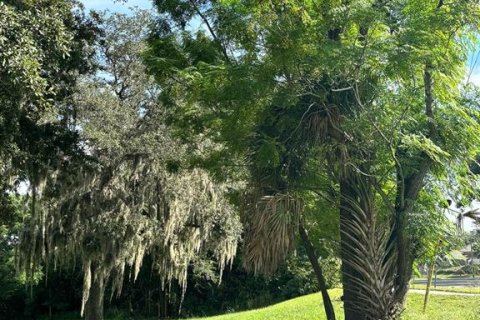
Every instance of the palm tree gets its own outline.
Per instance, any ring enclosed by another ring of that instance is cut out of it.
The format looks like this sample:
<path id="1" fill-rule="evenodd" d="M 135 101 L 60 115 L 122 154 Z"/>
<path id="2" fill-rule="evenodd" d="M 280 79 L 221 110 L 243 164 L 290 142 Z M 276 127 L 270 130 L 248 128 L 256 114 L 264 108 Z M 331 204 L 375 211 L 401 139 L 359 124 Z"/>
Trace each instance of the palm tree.
<path id="1" fill-rule="evenodd" d="M 335 320 L 335 312 L 328 292 L 325 278 L 313 245 L 304 226 L 303 207 L 302 199 L 287 193 L 275 193 L 277 194 L 250 197 L 244 208 L 244 216 L 248 217 L 247 230 L 245 240 L 245 254 L 244 265 L 246 269 L 258 273 L 269 274 L 273 273 L 295 248 L 295 241 L 298 233 L 318 281 L 322 296 L 327 320 Z"/>

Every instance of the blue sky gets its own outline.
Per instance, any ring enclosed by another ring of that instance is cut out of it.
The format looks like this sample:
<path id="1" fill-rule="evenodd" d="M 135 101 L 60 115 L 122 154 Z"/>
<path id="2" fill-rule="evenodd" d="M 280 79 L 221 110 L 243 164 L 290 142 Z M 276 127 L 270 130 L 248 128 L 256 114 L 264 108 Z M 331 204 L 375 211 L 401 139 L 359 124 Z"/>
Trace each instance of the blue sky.
<path id="1" fill-rule="evenodd" d="M 469 58 L 469 62 L 472 66 L 468 69 L 470 73 L 471 71 L 470 81 L 474 83 L 479 86 L 480 86 L 480 47 L 476 52 L 472 53 L 470 57 Z"/>
<path id="2" fill-rule="evenodd" d="M 87 10 L 109 10 L 115 12 L 128 13 L 130 7 L 137 7 L 141 9 L 148 9 L 152 8 L 152 0 L 129 0 L 125 1 L 103 0 L 82 0 L 81 2 L 84 4 Z"/>

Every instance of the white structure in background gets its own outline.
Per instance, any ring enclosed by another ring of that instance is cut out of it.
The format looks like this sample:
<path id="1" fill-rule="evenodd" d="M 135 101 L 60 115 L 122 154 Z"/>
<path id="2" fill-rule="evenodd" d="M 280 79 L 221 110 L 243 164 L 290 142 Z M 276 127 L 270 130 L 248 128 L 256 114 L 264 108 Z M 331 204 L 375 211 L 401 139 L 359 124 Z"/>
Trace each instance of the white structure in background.
<path id="1" fill-rule="evenodd" d="M 474 201 L 469 207 L 465 207 L 457 208 L 449 201 L 450 205 L 447 209 L 447 215 L 449 219 L 455 222 L 457 228 L 460 233 L 468 232 L 473 234 L 479 232 L 480 232 L 480 204 L 478 201 Z M 459 251 L 467 258 L 468 264 L 480 264 L 480 259 L 474 257 L 473 254 L 471 245 L 467 245 L 467 246 Z"/>
<path id="2" fill-rule="evenodd" d="M 449 219 L 455 224 L 460 232 L 474 232 L 479 229 L 480 225 L 480 202 L 474 201 L 467 207 L 462 207 L 458 208 L 451 200 L 448 200 L 449 206 L 445 211 L 445 213 Z"/>

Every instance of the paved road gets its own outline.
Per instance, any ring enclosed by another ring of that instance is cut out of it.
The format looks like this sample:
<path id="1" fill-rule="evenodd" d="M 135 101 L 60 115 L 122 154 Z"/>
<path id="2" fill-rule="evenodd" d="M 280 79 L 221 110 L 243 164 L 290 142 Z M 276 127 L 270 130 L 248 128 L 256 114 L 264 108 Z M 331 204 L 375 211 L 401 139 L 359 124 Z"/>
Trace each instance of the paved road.
<path id="1" fill-rule="evenodd" d="M 441 279 L 437 279 L 436 282 L 436 286 L 451 287 L 480 287 L 480 277 L 476 277 L 474 278 L 468 277 L 470 278 L 457 278 Z M 416 284 L 426 284 L 428 280 L 414 280 L 413 283 Z M 432 280 L 432 288 L 434 285 L 436 280 Z"/>
<path id="2" fill-rule="evenodd" d="M 462 296 L 467 296 L 480 297 L 480 294 L 472 293 L 451 292 L 443 291 L 438 291 L 432 290 L 428 293 L 436 295 Z M 413 289 L 409 289 L 409 293 L 414 293 L 425 294 L 425 290 Z"/>

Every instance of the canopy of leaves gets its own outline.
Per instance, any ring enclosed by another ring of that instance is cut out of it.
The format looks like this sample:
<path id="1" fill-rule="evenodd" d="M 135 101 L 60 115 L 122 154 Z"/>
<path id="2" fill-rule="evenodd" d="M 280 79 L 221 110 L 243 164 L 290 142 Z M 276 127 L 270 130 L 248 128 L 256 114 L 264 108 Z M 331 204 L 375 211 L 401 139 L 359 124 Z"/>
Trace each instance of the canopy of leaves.
<path id="1" fill-rule="evenodd" d="M 33 204 L 33 215 L 22 237 L 20 248 L 22 254 L 21 267 L 33 272 L 40 261 L 63 262 L 80 256 L 84 272 L 83 306 L 88 301 L 93 279 L 112 280 L 113 292 L 121 293 L 126 266 L 132 266 L 130 277 L 135 281 L 145 255 L 151 255 L 164 285 L 176 279 L 185 291 L 188 267 L 201 250 L 214 257 L 221 272 L 235 255 L 241 228 L 233 207 L 224 196 L 227 190 L 227 184 L 214 184 L 206 172 L 198 169 L 190 170 L 179 167 L 185 157 L 185 149 L 172 138 L 162 119 L 164 107 L 155 101 L 158 88 L 145 73 L 140 57 L 143 47 L 143 39 L 151 18 L 147 12 L 139 12 L 133 17 L 123 15 L 97 16 L 104 29 L 97 48 L 100 71 L 95 76 L 81 78 L 73 101 L 75 105 L 76 125 L 80 139 L 79 145 L 87 156 L 83 161 L 66 163 L 60 168 L 49 171 L 43 183 L 34 185 L 37 200 Z"/>
<path id="2" fill-rule="evenodd" d="M 215 164 L 229 174 L 225 159 L 245 164 L 249 169 L 253 201 L 247 196 L 248 211 L 257 213 L 252 231 L 253 247 L 267 250 L 250 250 L 256 266 L 270 266 L 282 259 L 290 249 L 291 229 L 298 220 L 298 210 L 290 208 L 292 194 L 298 200 L 308 192 L 330 193 L 342 216 L 340 223 L 345 290 L 357 296 L 356 309 L 374 319 L 396 315 L 406 293 L 412 259 L 419 254 L 420 232 L 408 233 L 417 218 L 430 212 L 415 205 L 427 205 L 424 194 L 432 190 L 449 190 L 457 198 L 475 194 L 469 169 L 476 155 L 480 153 L 478 96 L 464 82 L 465 63 L 468 52 L 476 42 L 480 10 L 478 1 L 447 2 L 435 0 L 364 1 L 248 1 L 236 0 L 214 1 L 194 1 L 173 0 L 156 2 L 160 16 L 145 56 L 148 70 L 162 87 L 164 101 L 183 136 L 205 136 L 226 146 Z M 372 259 L 379 263 L 373 268 L 382 281 L 376 283 L 365 270 L 373 266 L 360 264 L 368 247 L 378 251 Z M 395 292 L 389 296 L 377 292 Z M 352 284 L 352 290 L 345 287 L 347 282 Z"/>

